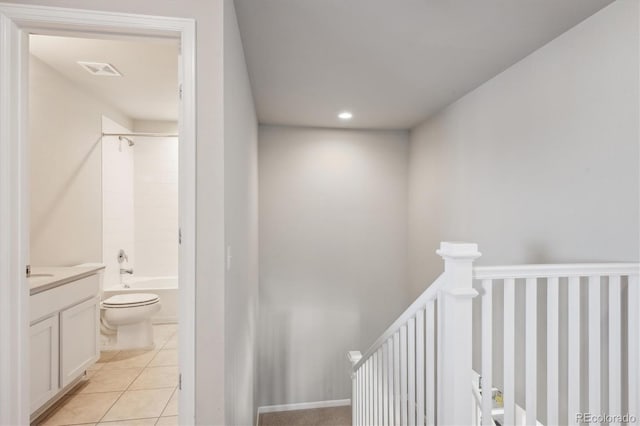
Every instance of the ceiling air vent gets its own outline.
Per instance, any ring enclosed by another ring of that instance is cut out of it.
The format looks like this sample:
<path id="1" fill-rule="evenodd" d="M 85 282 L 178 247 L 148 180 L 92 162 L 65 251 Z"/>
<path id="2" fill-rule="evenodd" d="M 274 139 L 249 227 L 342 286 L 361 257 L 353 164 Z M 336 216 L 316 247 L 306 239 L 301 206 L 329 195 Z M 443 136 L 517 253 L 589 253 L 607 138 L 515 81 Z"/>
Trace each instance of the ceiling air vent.
<path id="1" fill-rule="evenodd" d="M 78 64 L 81 66 L 91 74 L 99 76 L 123 76 L 112 64 L 105 63 L 78 61 Z"/>

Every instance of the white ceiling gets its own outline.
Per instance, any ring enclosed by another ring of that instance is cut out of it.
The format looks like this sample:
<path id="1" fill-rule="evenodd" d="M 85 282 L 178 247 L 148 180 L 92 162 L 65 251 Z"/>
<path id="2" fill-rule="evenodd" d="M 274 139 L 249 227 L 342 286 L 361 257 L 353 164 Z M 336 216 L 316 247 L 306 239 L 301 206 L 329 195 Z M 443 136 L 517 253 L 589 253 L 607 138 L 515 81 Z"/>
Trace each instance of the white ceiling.
<path id="1" fill-rule="evenodd" d="M 149 40 L 141 41 L 94 39 L 33 35 L 30 39 L 30 49 L 32 54 L 87 91 L 106 101 L 132 119 L 178 121 L 178 45 L 176 41 L 168 40 Z M 111 63 L 124 76 L 120 77 L 91 75 L 76 62 L 79 61 Z"/>
<path id="2" fill-rule="evenodd" d="M 235 0 L 236 8 L 259 119 L 263 123 L 331 127 L 343 126 L 336 116 L 340 110 L 351 110 L 355 116 L 346 126 L 361 128 L 410 128 L 484 82 L 613 1 L 610 0 L 308 0 Z"/>

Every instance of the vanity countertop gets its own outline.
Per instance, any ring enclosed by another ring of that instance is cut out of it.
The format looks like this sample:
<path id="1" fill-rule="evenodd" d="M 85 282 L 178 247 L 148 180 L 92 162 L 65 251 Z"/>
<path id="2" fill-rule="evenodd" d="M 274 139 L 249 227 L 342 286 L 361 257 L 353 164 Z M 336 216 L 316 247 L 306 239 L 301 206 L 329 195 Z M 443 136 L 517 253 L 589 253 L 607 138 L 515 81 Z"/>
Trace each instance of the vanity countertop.
<path id="1" fill-rule="evenodd" d="M 97 265 L 93 266 L 61 267 L 31 267 L 31 276 L 27 278 L 30 289 L 30 295 L 38 294 L 42 292 L 92 275 L 105 268 L 104 265 Z"/>

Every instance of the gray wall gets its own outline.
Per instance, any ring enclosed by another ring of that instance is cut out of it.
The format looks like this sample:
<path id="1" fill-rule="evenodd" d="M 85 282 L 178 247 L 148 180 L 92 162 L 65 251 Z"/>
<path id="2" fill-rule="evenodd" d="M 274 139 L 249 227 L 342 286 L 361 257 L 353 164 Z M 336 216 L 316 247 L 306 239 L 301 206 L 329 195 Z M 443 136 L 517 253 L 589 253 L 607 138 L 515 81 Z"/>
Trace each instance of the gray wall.
<path id="1" fill-rule="evenodd" d="M 478 243 L 482 256 L 476 264 L 552 263 L 607 261 L 638 261 L 639 255 L 639 73 L 639 9 L 636 0 L 619 0 L 559 37 L 411 131 L 409 195 L 410 277 L 413 297 L 419 294 L 442 270 L 442 261 L 434 252 L 442 240 L 463 240 Z M 546 422 L 545 365 L 545 292 L 538 291 L 538 345 L 541 361 L 538 367 L 538 413 L 540 421 Z M 518 288 L 516 301 L 518 316 L 516 322 L 516 400 L 524 404 L 524 293 Z M 494 346 L 497 357 L 494 366 L 494 384 L 501 385 L 502 326 L 496 324 Z M 566 372 L 566 310 L 560 309 L 560 372 Z M 560 415 L 566 412 L 565 374 L 560 377 Z M 475 345 L 474 364 L 479 371 L 479 345 Z M 567 293 L 563 287 L 560 304 L 566 307 Z M 480 319 L 476 308 L 475 322 L 478 337 Z M 582 340 L 586 355 L 587 333 L 583 329 Z M 493 319 L 502 317 L 501 309 L 495 309 Z M 583 297 L 583 313 L 587 316 L 586 301 Z M 499 285 L 495 297 L 501 298 Z"/>
<path id="2" fill-rule="evenodd" d="M 254 415 L 256 411 L 254 403 L 255 367 L 257 344 L 258 295 L 257 162 L 257 149 L 258 127 L 233 1 L 225 0 L 224 31 L 224 83 L 225 171 L 225 241 L 232 257 L 226 273 L 225 298 L 225 417 L 227 425 L 255 425 Z"/>
<path id="3" fill-rule="evenodd" d="M 638 260 L 639 211 L 638 136 L 638 1 L 622 0 L 616 2 L 505 71 L 411 131 L 410 180 L 410 278 L 414 296 L 424 289 L 442 270 L 442 261 L 434 252 L 441 240 L 464 240 L 478 243 L 482 254 L 478 264 L 590 261 Z"/>
<path id="4" fill-rule="evenodd" d="M 259 126 L 260 270 L 259 373 L 258 406 L 349 398 L 351 393 L 347 350 L 365 350 L 408 304 L 407 271 L 407 184 L 408 134 L 404 131 L 363 131 Z"/>

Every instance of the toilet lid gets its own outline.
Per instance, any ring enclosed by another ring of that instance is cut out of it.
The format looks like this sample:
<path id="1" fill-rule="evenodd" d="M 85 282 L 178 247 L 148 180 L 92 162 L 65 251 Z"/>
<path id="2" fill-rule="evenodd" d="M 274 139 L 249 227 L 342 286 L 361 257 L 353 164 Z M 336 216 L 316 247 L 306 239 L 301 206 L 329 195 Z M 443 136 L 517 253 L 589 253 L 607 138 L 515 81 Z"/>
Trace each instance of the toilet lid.
<path id="1" fill-rule="evenodd" d="M 146 305 L 158 302 L 159 298 L 156 294 L 144 293 L 126 293 L 112 296 L 102 302 L 103 307 L 126 307 L 139 306 Z"/>

